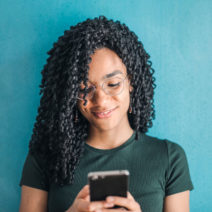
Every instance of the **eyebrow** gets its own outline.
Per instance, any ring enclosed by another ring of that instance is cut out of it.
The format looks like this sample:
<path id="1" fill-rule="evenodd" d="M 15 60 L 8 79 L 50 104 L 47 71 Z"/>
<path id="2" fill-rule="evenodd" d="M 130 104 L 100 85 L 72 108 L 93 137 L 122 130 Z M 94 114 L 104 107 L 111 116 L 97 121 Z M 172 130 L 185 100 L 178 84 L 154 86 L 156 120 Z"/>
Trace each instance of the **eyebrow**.
<path id="1" fill-rule="evenodd" d="M 106 79 L 114 76 L 118 74 L 123 74 L 120 70 L 116 70 L 111 73 L 107 74 L 105 76 L 104 75 L 102 79 Z"/>

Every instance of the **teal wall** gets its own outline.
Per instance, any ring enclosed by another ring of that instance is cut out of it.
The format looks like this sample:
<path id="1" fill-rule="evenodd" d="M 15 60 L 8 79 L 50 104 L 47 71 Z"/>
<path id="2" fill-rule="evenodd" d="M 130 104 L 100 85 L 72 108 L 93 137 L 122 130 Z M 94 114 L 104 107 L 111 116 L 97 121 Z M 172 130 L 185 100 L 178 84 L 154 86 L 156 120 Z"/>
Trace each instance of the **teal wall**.
<path id="1" fill-rule="evenodd" d="M 212 118 L 212 69 L 212 55 L 211 51 L 212 45 L 212 1 L 208 0 L 145 0 L 38 0 L 12 0 L 2 1 L 0 3 L 0 108 L 0 211 L 5 212 L 18 211 L 20 196 L 19 182 L 23 165 L 28 149 L 28 145 L 37 113 L 39 102 L 39 86 L 41 78 L 41 71 L 46 61 L 47 55 L 46 53 L 57 39 L 66 29 L 80 21 L 103 14 L 109 18 L 118 19 L 126 24 L 139 36 L 151 58 L 154 67 L 157 86 L 155 96 L 156 119 L 154 125 L 149 134 L 155 136 L 172 140 L 182 145 L 187 154 L 192 178 L 195 188 L 191 193 L 191 212 L 207 212 L 212 211 L 211 193 L 212 189 L 212 126 L 211 122 Z"/>

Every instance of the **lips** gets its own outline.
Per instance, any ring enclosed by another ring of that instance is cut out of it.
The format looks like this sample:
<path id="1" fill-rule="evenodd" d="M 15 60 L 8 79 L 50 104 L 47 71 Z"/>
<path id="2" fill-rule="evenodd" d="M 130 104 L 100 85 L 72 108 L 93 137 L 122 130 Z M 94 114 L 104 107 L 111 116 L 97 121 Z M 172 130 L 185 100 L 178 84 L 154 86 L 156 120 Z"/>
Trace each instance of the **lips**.
<path id="1" fill-rule="evenodd" d="M 110 109 L 102 112 L 103 111 L 93 111 L 92 113 L 98 118 L 109 118 L 110 117 L 112 113 L 116 108 L 112 108 L 114 109 Z"/>

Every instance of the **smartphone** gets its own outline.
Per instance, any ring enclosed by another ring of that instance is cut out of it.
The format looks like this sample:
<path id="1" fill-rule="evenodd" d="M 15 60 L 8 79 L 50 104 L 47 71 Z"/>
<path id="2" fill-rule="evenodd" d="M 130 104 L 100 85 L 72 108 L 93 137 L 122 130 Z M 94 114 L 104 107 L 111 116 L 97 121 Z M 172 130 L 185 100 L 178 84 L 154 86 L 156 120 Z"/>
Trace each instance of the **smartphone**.
<path id="1" fill-rule="evenodd" d="M 116 196 L 127 197 L 128 186 L 129 176 L 129 171 L 127 170 L 114 170 L 112 171 L 104 171 L 92 172 L 88 173 L 88 181 L 90 188 L 90 200 L 93 201 L 100 201 L 105 200 L 107 196 Z"/>

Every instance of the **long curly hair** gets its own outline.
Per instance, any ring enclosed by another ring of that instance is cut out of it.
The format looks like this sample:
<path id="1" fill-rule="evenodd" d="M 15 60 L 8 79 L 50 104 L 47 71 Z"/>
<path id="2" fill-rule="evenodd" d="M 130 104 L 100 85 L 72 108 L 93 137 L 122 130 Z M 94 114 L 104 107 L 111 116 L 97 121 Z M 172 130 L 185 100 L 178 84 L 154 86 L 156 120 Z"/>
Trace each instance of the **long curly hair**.
<path id="1" fill-rule="evenodd" d="M 89 63 L 91 62 L 91 56 L 96 49 L 105 47 L 114 51 L 122 60 L 126 67 L 133 90 L 130 97 L 130 103 L 133 111 L 127 115 L 131 126 L 136 132 L 136 139 L 138 139 L 138 132 L 147 132 L 148 128 L 152 127 L 152 121 L 155 117 L 154 103 L 153 98 L 155 83 L 154 85 L 155 78 L 153 77 L 154 71 L 149 60 L 150 56 L 145 51 L 141 42 L 133 31 L 130 31 L 128 27 L 118 21 L 109 20 L 104 16 L 100 16 L 93 19 L 89 19 L 76 25 L 65 31 L 63 36 L 59 37 L 57 41 L 49 52 L 47 62 L 42 71 L 42 79 L 40 87 L 40 95 L 42 94 L 34 127 L 29 146 L 30 154 L 36 154 L 41 156 L 45 162 L 50 182 L 60 184 L 58 185 L 72 184 L 74 179 L 74 172 L 79 163 L 80 159 L 83 155 L 85 141 L 88 135 L 89 123 L 78 111 L 77 104 L 77 98 L 81 81 L 86 85 L 88 78 Z M 78 113 L 78 122 L 75 121 L 75 114 Z"/>

